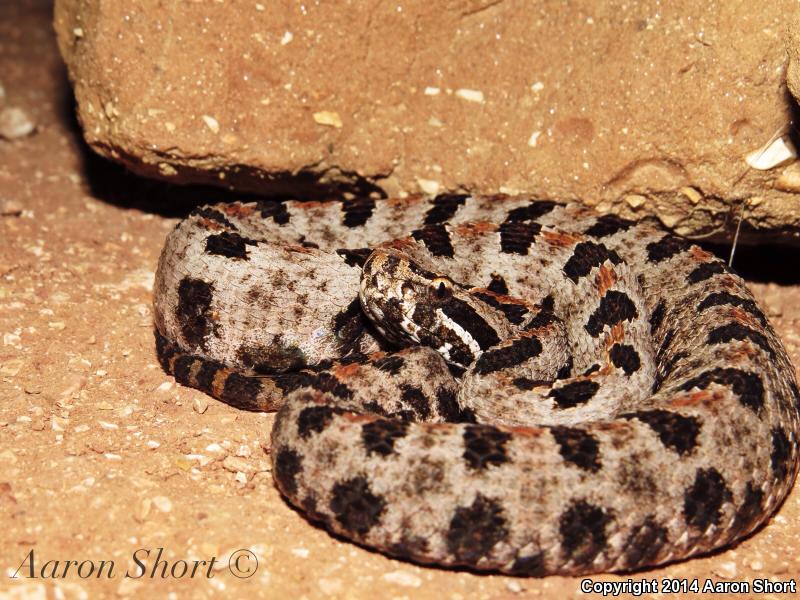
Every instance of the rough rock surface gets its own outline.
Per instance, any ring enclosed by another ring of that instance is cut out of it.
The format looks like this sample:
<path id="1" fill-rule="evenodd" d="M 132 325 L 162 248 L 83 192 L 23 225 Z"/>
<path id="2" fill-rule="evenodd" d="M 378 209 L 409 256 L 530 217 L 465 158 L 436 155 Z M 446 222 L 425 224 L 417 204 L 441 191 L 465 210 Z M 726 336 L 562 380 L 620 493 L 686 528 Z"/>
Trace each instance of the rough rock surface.
<path id="1" fill-rule="evenodd" d="M 180 182 L 211 182 L 241 190 L 304 196 L 344 189 L 399 194 L 422 191 L 531 192 L 547 198 L 577 198 L 629 217 L 655 214 L 680 233 L 720 239 L 729 236 L 741 212 L 746 219 L 745 235 L 768 232 L 776 239 L 799 241 L 800 213 L 800 166 L 786 163 L 769 170 L 748 169 L 744 158 L 780 133 L 791 118 L 792 103 L 785 86 L 785 18 L 797 5 L 790 0 L 761 3 L 709 3 L 696 0 L 626 2 L 622 0 L 562 2 L 551 0 L 364 2 L 348 4 L 222 0 L 197 2 L 57 0 L 54 20 L 60 46 L 73 82 L 85 138 L 94 149 L 139 173 Z"/>

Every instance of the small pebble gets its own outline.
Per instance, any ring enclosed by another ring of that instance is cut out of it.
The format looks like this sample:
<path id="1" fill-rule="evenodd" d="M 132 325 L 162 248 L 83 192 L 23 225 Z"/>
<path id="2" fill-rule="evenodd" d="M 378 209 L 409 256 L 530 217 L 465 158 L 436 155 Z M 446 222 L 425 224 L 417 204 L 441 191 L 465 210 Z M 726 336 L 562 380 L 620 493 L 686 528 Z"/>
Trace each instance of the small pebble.
<path id="1" fill-rule="evenodd" d="M 152 498 L 152 503 L 155 505 L 157 509 L 164 513 L 171 512 L 172 508 L 172 503 L 170 499 L 164 496 L 156 496 Z"/>
<path id="2" fill-rule="evenodd" d="M 719 565 L 713 569 L 714 574 L 715 574 L 722 578 L 727 579 L 732 579 L 736 577 L 737 571 L 737 566 L 735 562 L 724 562 Z"/>
<path id="3" fill-rule="evenodd" d="M 22 204 L 15 200 L 8 199 L 0 201 L 0 216 L 18 216 L 22 214 L 23 208 Z"/>
<path id="4" fill-rule="evenodd" d="M 21 138 L 29 135 L 34 132 L 36 126 L 28 116 L 26 112 L 17 107 L 9 107 L 0 111 L 0 137 L 10 140 Z"/>
<path id="5" fill-rule="evenodd" d="M 193 410 L 199 414 L 203 414 L 207 411 L 208 407 L 208 401 L 204 398 L 195 398 L 193 401 Z"/>
<path id="6" fill-rule="evenodd" d="M 408 571 L 402 570 L 398 570 L 384 574 L 382 578 L 386 581 L 398 585 L 406 587 L 418 587 L 422 584 L 422 580 L 419 577 Z"/>

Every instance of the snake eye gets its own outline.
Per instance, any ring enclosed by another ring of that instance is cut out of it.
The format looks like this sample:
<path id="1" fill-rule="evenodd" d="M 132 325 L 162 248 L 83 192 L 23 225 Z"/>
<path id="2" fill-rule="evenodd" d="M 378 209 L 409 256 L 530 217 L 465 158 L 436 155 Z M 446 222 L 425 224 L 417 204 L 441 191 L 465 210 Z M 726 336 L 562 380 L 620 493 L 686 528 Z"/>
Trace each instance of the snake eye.
<path id="1" fill-rule="evenodd" d="M 439 299 L 446 299 L 452 295 L 452 282 L 448 278 L 442 277 L 437 277 L 431 281 L 434 288 L 435 296 Z"/>

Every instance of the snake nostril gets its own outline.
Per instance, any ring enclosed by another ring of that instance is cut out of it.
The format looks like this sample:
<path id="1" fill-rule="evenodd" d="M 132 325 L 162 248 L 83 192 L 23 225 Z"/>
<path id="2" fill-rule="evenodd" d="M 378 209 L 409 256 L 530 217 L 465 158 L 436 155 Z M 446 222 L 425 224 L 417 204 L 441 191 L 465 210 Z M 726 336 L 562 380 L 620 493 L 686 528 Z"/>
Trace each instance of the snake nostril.
<path id="1" fill-rule="evenodd" d="M 437 299 L 443 300 L 449 298 L 452 294 L 452 283 L 449 279 L 442 277 L 438 277 L 432 281 L 435 288 L 434 292 Z"/>

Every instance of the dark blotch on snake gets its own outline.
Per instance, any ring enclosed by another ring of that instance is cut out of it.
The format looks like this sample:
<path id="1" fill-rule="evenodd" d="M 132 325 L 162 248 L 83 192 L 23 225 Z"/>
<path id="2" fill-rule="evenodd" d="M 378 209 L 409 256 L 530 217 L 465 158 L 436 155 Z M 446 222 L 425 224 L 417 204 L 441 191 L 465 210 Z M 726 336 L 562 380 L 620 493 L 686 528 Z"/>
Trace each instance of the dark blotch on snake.
<path id="1" fill-rule="evenodd" d="M 501 251 L 508 254 L 512 254 L 527 255 L 536 235 L 541 231 L 541 225 L 534 222 L 529 223 L 523 222 L 511 222 L 507 221 L 500 225 L 500 233 Z"/>
<path id="2" fill-rule="evenodd" d="M 724 291 L 722 292 L 715 292 L 704 298 L 697 308 L 698 312 L 717 306 L 736 306 L 747 312 L 757 319 L 763 327 L 767 324 L 766 317 L 753 300 L 736 296 L 728 292 Z"/>
<path id="3" fill-rule="evenodd" d="M 630 419 L 634 418 L 647 424 L 658 436 L 663 445 L 672 449 L 682 456 L 691 453 L 697 445 L 701 427 L 697 418 L 693 416 L 686 416 L 660 409 L 644 411 L 639 411 L 622 415 L 623 418 Z"/>
<path id="4" fill-rule="evenodd" d="M 638 311 L 629 296 L 625 293 L 614 290 L 608 290 L 601 300 L 599 306 L 596 310 L 590 317 L 585 327 L 586 331 L 595 338 L 602 332 L 605 325 L 611 327 L 623 321 L 633 321 L 638 315 Z"/>
<path id="5" fill-rule="evenodd" d="M 262 218 L 267 219 L 271 218 L 276 224 L 283 225 L 289 223 L 290 217 L 286 205 L 281 202 L 263 200 L 256 203 L 257 208 L 260 212 Z"/>
<path id="6" fill-rule="evenodd" d="M 301 456 L 293 450 L 287 449 L 281 449 L 277 455 L 275 461 L 275 467 L 274 476 L 280 487 L 286 494 L 292 495 L 297 492 L 296 476 L 301 470 Z"/>
<path id="7" fill-rule="evenodd" d="M 657 524 L 653 516 L 647 516 L 642 524 L 633 527 L 624 547 L 625 560 L 627 568 L 631 569 L 641 566 L 652 564 L 668 540 L 668 532 L 666 528 Z"/>
<path id="8" fill-rule="evenodd" d="M 450 220 L 456 213 L 461 206 L 463 206 L 468 196 L 463 194 L 440 194 L 434 198 L 431 208 L 427 211 L 424 221 L 425 225 L 439 224 Z"/>
<path id="9" fill-rule="evenodd" d="M 502 507 L 497 501 L 477 493 L 474 502 L 469 506 L 457 507 L 450 523 L 446 538 L 447 548 L 461 564 L 473 565 L 489 553 L 496 544 L 506 539 L 508 535 L 508 531 Z"/>
<path id="10" fill-rule="evenodd" d="M 491 291 L 498 294 L 507 295 L 509 291 L 507 284 L 505 280 L 502 276 L 495 274 L 491 274 L 491 281 L 487 288 Z"/>
<path id="11" fill-rule="evenodd" d="M 613 214 L 606 214 L 597 218 L 595 223 L 585 231 L 586 235 L 599 238 L 610 236 L 622 231 L 628 230 L 635 222 L 627 220 Z"/>
<path id="12" fill-rule="evenodd" d="M 731 529 L 736 535 L 740 535 L 754 528 L 763 514 L 763 501 L 764 495 L 762 490 L 755 487 L 752 482 L 748 482 L 745 490 L 743 502 L 737 509 Z"/>
<path id="13" fill-rule="evenodd" d="M 236 226 L 232 223 L 219 211 L 210 207 L 203 207 L 201 208 L 197 208 L 192 211 L 189 216 L 197 216 L 214 221 L 227 227 L 233 230 L 237 230 Z"/>
<path id="14" fill-rule="evenodd" d="M 601 244 L 589 241 L 585 241 L 577 244 L 574 249 L 573 253 L 563 267 L 563 271 L 567 277 L 575 283 L 581 278 L 587 276 L 593 268 L 598 267 L 608 261 L 614 264 L 620 264 L 622 261 L 618 254 L 614 251 Z"/>
<path id="15" fill-rule="evenodd" d="M 583 380 L 570 383 L 561 387 L 554 388 L 550 391 L 549 395 L 561 409 L 571 408 L 587 402 L 595 395 L 599 388 L 599 384 L 594 381 Z"/>
<path id="16" fill-rule="evenodd" d="M 402 391 L 401 395 L 401 399 L 404 404 L 412 408 L 419 418 L 423 420 L 430 418 L 431 412 L 430 404 L 420 387 L 404 384 L 401 387 Z"/>
<path id="17" fill-rule="evenodd" d="M 694 388 L 705 390 L 713 383 L 725 386 L 729 386 L 738 397 L 740 402 L 758 414 L 764 403 L 764 387 L 760 377 L 756 374 L 738 369 L 718 367 L 707 371 L 685 382 L 680 388 L 684 391 L 689 391 Z"/>
<path id="18" fill-rule="evenodd" d="M 408 423 L 400 420 L 382 419 L 378 419 L 372 422 L 367 423 L 362 427 L 361 436 L 363 444 L 368 455 L 373 453 L 385 456 L 393 454 L 396 441 L 405 437 L 408 427 Z"/>
<path id="19" fill-rule="evenodd" d="M 686 250 L 690 247 L 690 243 L 679 237 L 668 234 L 658 241 L 649 243 L 646 247 L 649 262 L 658 263 L 667 260 L 677 254 Z"/>
<path id="20" fill-rule="evenodd" d="M 452 258 L 454 255 L 454 249 L 451 242 L 449 233 L 444 225 L 438 224 L 434 225 L 427 225 L 420 229 L 414 231 L 411 235 L 414 239 L 422 242 L 431 254 L 435 256 L 443 256 Z"/>
<path id="21" fill-rule="evenodd" d="M 623 369 L 626 375 L 630 375 L 639 370 L 641 366 L 641 361 L 639 355 L 636 351 L 633 346 L 626 344 L 621 344 L 617 343 L 610 348 L 609 356 L 616 367 Z"/>
<path id="22" fill-rule="evenodd" d="M 200 280 L 186 277 L 181 280 L 178 289 L 178 302 L 176 310 L 176 317 L 181 329 L 181 333 L 189 346 L 205 348 L 205 339 L 211 332 L 213 325 L 213 320 L 209 313 L 214 291 L 214 285 Z"/>
<path id="23" fill-rule="evenodd" d="M 564 460 L 573 464 L 584 470 L 591 472 L 597 472 L 601 467 L 598 441 L 590 434 L 583 430 L 575 427 L 554 426 L 549 429 L 555 440 L 560 446 L 560 453 Z"/>
<path id="24" fill-rule="evenodd" d="M 712 262 L 704 263 L 695 268 L 687 277 L 687 281 L 691 284 L 699 283 L 708 279 L 717 274 L 728 272 L 728 269 L 725 264 L 720 261 L 714 261 Z"/>
<path id="25" fill-rule="evenodd" d="M 342 202 L 342 210 L 344 214 L 343 225 L 349 228 L 353 228 L 363 226 L 370 218 L 375 210 L 376 204 L 374 199 L 367 197 L 360 197 L 354 199 Z"/>
<path id="26" fill-rule="evenodd" d="M 564 206 L 554 201 L 544 200 L 531 201 L 531 203 L 527 205 L 510 210 L 505 221 L 507 223 L 534 221 L 542 216 L 551 212 L 557 206 Z"/>
<path id="27" fill-rule="evenodd" d="M 349 480 L 335 484 L 332 491 L 332 497 L 330 501 L 330 509 L 335 515 L 337 520 L 343 528 L 352 534 L 365 535 L 380 521 L 380 517 L 385 508 L 386 502 L 382 497 L 371 492 L 367 479 L 361 475 Z"/>
<path id="28" fill-rule="evenodd" d="M 505 445 L 511 438 L 510 434 L 490 425 L 467 425 L 464 430 L 463 439 L 465 448 L 463 456 L 470 468 L 477 470 L 487 469 L 490 465 L 498 466 L 508 461 Z"/>
<path id="29" fill-rule="evenodd" d="M 561 515 L 559 522 L 559 530 L 562 540 L 562 546 L 565 552 L 565 558 L 572 561 L 578 565 L 588 565 L 605 549 L 607 540 L 606 527 L 612 518 L 601 508 L 589 503 L 584 500 L 580 500 L 574 504 Z"/>
<path id="30" fill-rule="evenodd" d="M 686 491 L 684 495 L 684 514 L 687 523 L 701 531 L 705 531 L 710 525 L 715 525 L 719 523 L 722 515 L 721 510 L 723 504 L 730 499 L 731 494 L 726 485 L 724 480 L 718 471 L 712 467 L 707 469 L 697 469 L 695 481 Z"/>
<path id="31" fill-rule="evenodd" d="M 772 429 L 772 441 L 771 464 L 772 469 L 776 477 L 780 479 L 785 479 L 791 469 L 790 460 L 792 453 L 792 445 L 785 431 L 779 427 Z"/>
<path id="32" fill-rule="evenodd" d="M 531 358 L 539 355 L 542 351 L 542 345 L 540 341 L 536 336 L 521 336 L 508 345 L 492 349 L 483 353 L 477 360 L 473 369 L 474 372 L 482 375 L 501 370 L 513 366 L 521 364 Z"/>

